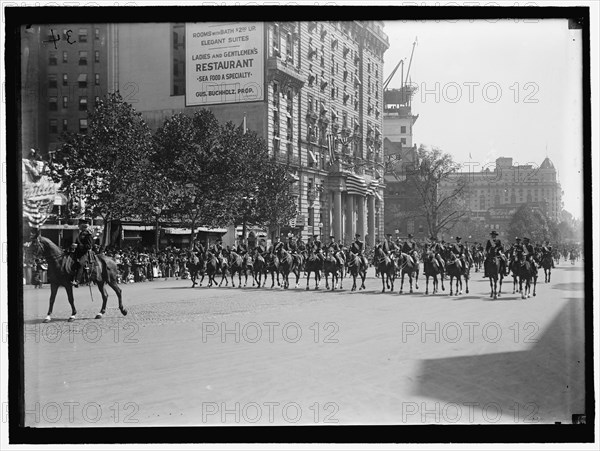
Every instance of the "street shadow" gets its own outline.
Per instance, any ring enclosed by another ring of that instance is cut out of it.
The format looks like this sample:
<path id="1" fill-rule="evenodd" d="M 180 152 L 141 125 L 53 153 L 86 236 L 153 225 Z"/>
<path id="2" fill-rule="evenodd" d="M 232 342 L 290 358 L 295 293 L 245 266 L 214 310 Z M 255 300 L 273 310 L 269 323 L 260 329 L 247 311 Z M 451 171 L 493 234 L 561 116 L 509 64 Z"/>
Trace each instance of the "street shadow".
<path id="1" fill-rule="evenodd" d="M 584 291 L 585 287 L 583 282 L 571 282 L 569 283 L 561 283 L 553 285 L 552 288 L 555 289 L 566 291 Z"/>
<path id="2" fill-rule="evenodd" d="M 519 351 L 422 360 L 418 380 L 414 391 L 415 395 L 453 403 L 477 403 L 481 406 L 496 404 L 506 416 L 516 423 L 551 422 L 560 418 L 571 418 L 572 413 L 583 412 L 585 408 L 585 367 L 584 338 L 576 336 L 578 331 L 583 336 L 584 324 L 583 307 L 574 303 L 567 303 L 544 331 L 540 330 L 535 335 L 521 336 L 520 342 L 526 349 Z M 544 383 L 540 383 L 536 373 L 544 374 Z M 555 415 L 544 418 L 543 413 Z M 521 408 L 517 411 L 515 403 Z"/>

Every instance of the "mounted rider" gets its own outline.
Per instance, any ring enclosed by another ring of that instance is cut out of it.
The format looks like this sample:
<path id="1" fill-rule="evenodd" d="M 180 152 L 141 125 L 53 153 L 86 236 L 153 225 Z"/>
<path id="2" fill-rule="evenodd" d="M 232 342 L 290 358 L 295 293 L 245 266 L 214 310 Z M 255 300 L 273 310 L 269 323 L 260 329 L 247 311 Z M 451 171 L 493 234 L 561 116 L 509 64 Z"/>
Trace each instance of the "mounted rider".
<path id="1" fill-rule="evenodd" d="M 403 243 L 401 248 L 401 252 L 408 255 L 409 259 L 412 263 L 414 265 L 417 263 L 413 257 L 413 253 L 416 252 L 416 244 L 413 239 L 413 235 L 409 232 L 407 240 Z"/>
<path id="2" fill-rule="evenodd" d="M 73 280 L 72 281 L 73 285 L 77 287 L 82 278 L 84 268 L 87 262 L 90 266 L 95 263 L 95 257 L 92 250 L 94 246 L 94 235 L 93 230 L 85 219 L 79 223 L 79 234 L 76 240 L 76 247 L 74 253 L 74 257 L 75 263 L 73 268 L 74 272 Z"/>
<path id="3" fill-rule="evenodd" d="M 324 261 L 324 256 L 322 250 L 322 243 L 319 238 L 319 234 L 314 234 L 316 235 L 313 235 L 312 248 L 311 250 L 322 260 L 320 261 Z"/>
<path id="4" fill-rule="evenodd" d="M 340 246 L 338 242 L 336 242 L 335 238 L 332 234 L 330 237 L 330 242 L 328 243 L 327 248 L 333 255 L 338 265 L 344 265 L 344 261 L 340 255 L 340 250 L 341 250 Z"/>
<path id="5" fill-rule="evenodd" d="M 547 239 L 541 249 L 542 257 L 542 258 L 546 257 L 548 254 L 550 257 L 551 263 L 551 267 L 555 269 L 554 262 L 553 251 L 549 241 Z"/>
<path id="6" fill-rule="evenodd" d="M 219 267 L 222 267 L 224 258 L 222 251 L 223 253 L 222 239 L 218 238 L 214 244 L 210 247 L 210 251 L 214 254 L 217 259 L 219 263 Z"/>
<path id="7" fill-rule="evenodd" d="M 433 252 L 435 258 L 439 264 L 443 273 L 445 273 L 445 262 L 441 255 L 444 250 L 442 244 L 437 241 L 437 237 L 433 234 L 430 239 L 429 249 Z"/>
<path id="8" fill-rule="evenodd" d="M 361 235 L 357 233 L 355 235 L 355 239 L 351 245 L 349 251 L 357 256 L 362 262 L 365 268 L 368 268 L 368 262 L 365 256 L 364 257 L 365 243 L 360 239 Z"/>
<path id="9" fill-rule="evenodd" d="M 491 238 L 487 240 L 485 249 L 486 253 L 486 258 L 484 266 L 484 277 L 489 277 L 488 272 L 488 266 L 491 262 L 493 258 L 497 256 L 500 257 L 504 264 L 506 275 L 508 275 L 508 266 L 506 257 L 504 253 L 504 248 L 501 242 L 501 240 L 497 239 L 498 233 L 496 230 L 492 230 L 490 233 Z"/>
<path id="10" fill-rule="evenodd" d="M 261 238 L 258 245 L 254 249 L 256 253 L 257 254 L 261 256 L 266 252 L 266 247 L 264 238 Z"/>
<path id="11" fill-rule="evenodd" d="M 383 243 L 382 249 L 387 256 L 389 256 L 394 253 L 398 250 L 398 248 L 392 239 L 392 234 L 387 234 L 387 236 Z"/>
<path id="12" fill-rule="evenodd" d="M 523 247 L 524 251 L 525 259 L 537 268 L 537 266 L 533 257 L 534 257 L 535 253 L 534 248 L 530 241 L 531 240 L 527 237 L 523 237 Z"/>
<path id="13" fill-rule="evenodd" d="M 247 244 L 243 242 L 244 241 L 240 239 L 237 246 L 236 251 L 237 254 L 243 257 L 244 256 L 248 253 L 248 251 Z"/>
<path id="14" fill-rule="evenodd" d="M 288 238 L 288 242 L 286 244 L 286 250 L 291 253 L 293 254 L 297 254 L 298 253 L 298 249 L 297 242 L 294 236 L 289 234 Z"/>
<path id="15" fill-rule="evenodd" d="M 450 251 L 452 255 L 453 255 L 460 261 L 458 262 L 464 266 L 462 267 L 466 267 L 465 251 L 465 247 L 461 242 L 462 238 L 460 236 L 456 236 L 458 237 L 455 237 L 456 242 L 450 247 Z"/>

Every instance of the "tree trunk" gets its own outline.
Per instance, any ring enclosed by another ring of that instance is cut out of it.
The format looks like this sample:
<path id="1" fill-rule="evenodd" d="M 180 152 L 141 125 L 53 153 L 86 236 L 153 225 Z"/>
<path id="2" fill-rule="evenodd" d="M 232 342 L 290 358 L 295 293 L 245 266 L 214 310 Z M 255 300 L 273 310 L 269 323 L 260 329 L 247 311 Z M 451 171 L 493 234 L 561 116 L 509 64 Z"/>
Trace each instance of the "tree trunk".
<path id="1" fill-rule="evenodd" d="M 246 220 L 244 217 L 242 227 L 242 243 L 245 243 L 246 237 Z"/>
<path id="2" fill-rule="evenodd" d="M 160 251 L 159 250 L 160 238 L 160 229 L 159 216 L 157 216 L 156 219 L 155 230 L 156 234 L 155 239 L 156 252 Z"/>
<path id="3" fill-rule="evenodd" d="M 190 241 L 189 245 L 191 251 L 193 248 L 194 233 L 195 227 L 195 217 L 192 221 L 191 226 L 191 230 Z"/>

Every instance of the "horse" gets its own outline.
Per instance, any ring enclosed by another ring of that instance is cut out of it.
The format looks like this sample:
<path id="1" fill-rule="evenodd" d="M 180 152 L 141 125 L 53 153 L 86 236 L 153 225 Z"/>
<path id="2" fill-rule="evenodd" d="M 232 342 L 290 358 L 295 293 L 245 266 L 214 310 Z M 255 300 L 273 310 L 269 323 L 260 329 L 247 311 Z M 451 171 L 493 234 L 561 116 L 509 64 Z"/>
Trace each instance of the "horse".
<path id="1" fill-rule="evenodd" d="M 208 283 L 208 287 L 212 287 L 212 286 L 217 284 L 215 277 L 219 269 L 219 263 L 218 259 L 215 254 L 210 251 L 206 251 L 205 265 L 206 269 L 206 276 L 207 274 L 209 279 Z M 205 276 L 204 273 L 200 282 L 200 286 L 201 286 Z"/>
<path id="2" fill-rule="evenodd" d="M 464 267 L 466 266 L 465 262 L 460 259 L 451 252 L 446 262 L 446 274 L 448 274 L 450 281 L 450 291 L 449 295 L 452 296 L 453 294 L 453 282 L 456 278 L 456 295 L 462 295 L 462 287 L 463 285 L 462 280 Z"/>
<path id="3" fill-rule="evenodd" d="M 389 257 L 381 248 L 377 248 L 375 252 L 374 261 L 377 271 L 381 275 L 382 283 L 382 293 L 385 292 L 386 285 L 389 290 L 394 291 L 394 283 L 396 268 L 396 264 L 393 257 Z"/>
<path id="4" fill-rule="evenodd" d="M 72 323 L 76 318 L 76 311 L 71 280 L 75 272 L 74 267 L 75 261 L 71 255 L 65 255 L 62 250 L 49 239 L 41 236 L 39 228 L 31 241 L 31 249 L 42 254 L 48 265 L 47 277 L 51 287 L 48 313 L 43 323 L 50 323 L 58 287 L 62 286 L 66 289 L 67 295 L 72 311 L 68 321 Z M 95 318 L 100 320 L 105 313 L 108 297 L 105 287 L 106 283 L 117 293 L 119 309 L 124 317 L 128 313 L 122 302 L 122 293 L 117 283 L 118 271 L 116 261 L 102 254 L 94 255 L 93 269 L 89 278 L 97 284 L 103 300 L 101 309 Z"/>
<path id="5" fill-rule="evenodd" d="M 187 268 L 190 275 L 190 279 L 192 282 L 192 288 L 196 287 L 196 281 L 200 272 L 203 270 L 204 262 L 196 253 L 192 251 L 188 251 Z"/>
<path id="6" fill-rule="evenodd" d="M 366 277 L 367 267 L 368 264 L 364 256 L 359 256 L 351 251 L 347 251 L 346 265 L 348 272 L 353 278 L 353 285 L 351 291 L 356 291 L 356 280 L 357 276 L 361 276 L 361 285 L 358 290 L 366 289 L 364 282 Z"/>
<path id="7" fill-rule="evenodd" d="M 252 279 L 252 286 L 255 286 L 254 263 L 254 259 L 250 253 L 246 253 L 246 254 L 242 256 L 242 270 L 244 273 L 245 277 L 244 288 L 247 284 L 248 275 L 248 271 L 250 272 Z"/>
<path id="8" fill-rule="evenodd" d="M 266 263 L 264 258 L 261 254 L 257 252 L 253 264 L 253 279 L 254 277 L 253 287 L 255 281 L 257 284 L 257 288 L 260 288 L 262 283 L 262 278 L 264 274 L 265 284 L 267 279 L 267 274 Z"/>
<path id="9" fill-rule="evenodd" d="M 519 280 L 518 276 L 520 261 L 520 257 L 516 254 L 511 256 L 509 260 L 509 272 L 512 273 L 513 281 L 513 295 L 518 291 L 520 292 L 519 285 Z"/>
<path id="10" fill-rule="evenodd" d="M 405 275 L 408 275 L 410 288 L 410 293 L 413 293 L 413 276 L 415 279 L 415 287 L 418 291 L 419 262 L 416 256 L 416 252 L 413 251 L 412 256 L 401 251 L 399 258 L 398 265 L 400 269 L 401 279 L 401 285 L 400 289 L 399 294 L 403 294 L 403 289 L 404 279 Z"/>
<path id="11" fill-rule="evenodd" d="M 277 286 L 280 287 L 279 274 L 279 259 L 275 254 L 271 253 L 267 253 L 265 258 L 266 268 L 267 273 L 271 273 L 272 283 L 271 288 L 273 288 L 275 283 L 275 274 L 277 279 Z M 264 284 L 266 285 L 266 275 Z"/>
<path id="12" fill-rule="evenodd" d="M 319 290 L 319 285 L 321 278 L 321 273 L 320 273 L 323 268 L 323 261 L 320 256 L 316 254 L 311 250 L 308 254 L 307 258 L 305 262 L 305 271 L 307 274 L 307 281 L 306 290 L 309 290 L 310 275 L 312 271 L 314 274 L 315 286 L 315 290 Z"/>
<path id="13" fill-rule="evenodd" d="M 346 259 L 346 255 L 343 251 L 339 251 L 335 253 L 334 252 L 334 257 L 336 257 L 338 277 L 340 284 L 340 289 L 344 288 L 343 287 L 343 280 L 345 276 Z"/>
<path id="14" fill-rule="evenodd" d="M 530 297 L 531 288 L 531 284 L 532 278 L 534 283 L 533 296 L 536 296 L 537 268 L 535 264 L 527 260 L 523 260 L 518 263 L 517 268 L 517 272 L 519 279 L 519 291 L 521 294 L 521 298 L 525 299 Z M 525 282 L 525 287 L 523 287 L 523 282 Z"/>
<path id="15" fill-rule="evenodd" d="M 504 274 L 505 273 L 503 261 L 500 256 L 490 256 L 490 258 L 486 259 L 485 263 L 487 270 L 491 290 L 490 297 L 496 300 L 501 294 L 501 290 Z"/>
<path id="16" fill-rule="evenodd" d="M 339 277 L 338 276 L 338 268 L 339 264 L 338 261 L 333 254 L 326 250 L 325 257 L 323 264 L 323 270 L 326 281 L 326 289 L 329 289 L 328 275 L 331 274 L 332 281 L 331 290 L 336 290 Z"/>
<path id="17" fill-rule="evenodd" d="M 235 274 L 238 273 L 239 283 L 238 285 L 241 289 L 241 278 L 243 267 L 243 260 L 241 256 L 234 251 L 230 251 L 228 261 L 229 264 L 232 283 L 232 287 L 235 287 L 234 278 Z"/>
<path id="18" fill-rule="evenodd" d="M 541 265 L 544 270 L 545 278 L 545 283 L 550 283 L 551 275 L 551 271 L 553 264 L 553 258 L 551 254 L 549 253 L 545 253 L 541 258 Z"/>
<path id="19" fill-rule="evenodd" d="M 481 250 L 477 250 L 474 254 L 473 256 L 473 260 L 475 271 L 476 272 L 480 272 L 478 271 L 482 268 L 484 261 L 484 256 Z"/>
<path id="20" fill-rule="evenodd" d="M 298 266 L 298 261 L 294 259 L 292 255 L 281 247 L 278 251 L 279 267 L 279 271 L 282 275 L 283 281 L 283 288 L 288 290 L 289 286 L 289 273 L 292 272 L 296 275 L 296 284 L 295 288 L 298 288 L 300 273 Z"/>
<path id="21" fill-rule="evenodd" d="M 435 257 L 435 254 L 431 251 L 425 251 L 423 255 L 424 273 L 426 280 L 426 289 L 425 294 L 428 295 L 429 294 L 428 287 L 430 276 L 432 279 L 433 289 L 432 294 L 436 294 L 438 291 L 438 275 L 440 275 L 440 279 L 442 287 L 442 291 L 445 291 L 443 274 L 443 270 L 439 262 Z"/>

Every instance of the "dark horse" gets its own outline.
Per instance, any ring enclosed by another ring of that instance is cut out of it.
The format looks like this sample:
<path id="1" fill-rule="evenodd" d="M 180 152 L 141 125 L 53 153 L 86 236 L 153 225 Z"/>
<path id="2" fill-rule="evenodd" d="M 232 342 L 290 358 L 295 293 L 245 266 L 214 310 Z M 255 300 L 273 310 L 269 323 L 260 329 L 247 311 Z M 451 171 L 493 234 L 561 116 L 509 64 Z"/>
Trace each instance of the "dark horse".
<path id="1" fill-rule="evenodd" d="M 545 278 L 545 283 L 550 283 L 551 275 L 551 271 L 553 264 L 553 258 L 551 254 L 552 253 L 545 253 L 541 258 L 541 265 L 544 270 Z"/>
<path id="2" fill-rule="evenodd" d="M 431 277 L 433 280 L 433 289 L 432 294 L 436 294 L 438 290 L 438 274 L 440 277 L 443 292 L 445 289 L 443 275 L 443 271 L 438 261 L 435 257 L 435 254 L 431 251 L 426 251 L 423 255 L 424 270 L 424 274 L 426 279 L 426 288 L 425 295 L 429 294 L 428 290 L 429 278 Z"/>
<path id="3" fill-rule="evenodd" d="M 446 261 L 446 273 L 448 274 L 450 281 L 450 291 L 449 295 L 452 296 L 453 294 L 453 282 L 456 278 L 456 287 L 455 291 L 456 295 L 462 294 L 462 282 L 463 274 L 465 267 L 467 263 L 458 258 L 454 253 L 450 252 Z M 468 294 L 468 287 L 467 292 Z"/>
<path id="4" fill-rule="evenodd" d="M 385 292 L 386 285 L 389 290 L 394 291 L 394 281 L 396 269 L 396 264 L 393 258 L 391 258 L 387 255 L 386 255 L 382 249 L 378 247 L 375 251 L 374 262 L 377 272 L 381 275 L 382 283 L 382 292 Z"/>
<path id="5" fill-rule="evenodd" d="M 229 252 L 229 262 L 230 272 L 232 283 L 232 287 L 236 287 L 235 286 L 234 278 L 236 273 L 238 274 L 239 283 L 238 285 L 241 289 L 241 278 L 243 270 L 243 257 L 234 251 Z M 247 273 L 246 275 L 246 282 L 247 280 Z"/>
<path id="6" fill-rule="evenodd" d="M 405 275 L 408 275 L 410 288 L 410 293 L 413 293 L 413 276 L 415 279 L 415 287 L 418 291 L 419 264 L 415 251 L 412 256 L 413 260 L 410 259 L 408 254 L 404 253 L 400 253 L 399 261 L 398 263 L 401 275 L 401 285 L 399 293 L 402 294 L 403 290 L 404 279 Z"/>
<path id="7" fill-rule="evenodd" d="M 205 265 L 206 269 L 206 276 L 207 274 L 209 279 L 208 283 L 208 287 L 216 286 L 217 284 L 215 277 L 218 271 L 219 267 L 219 262 L 216 256 L 210 251 L 206 251 Z M 205 276 L 204 273 L 200 282 L 201 287 Z"/>
<path id="8" fill-rule="evenodd" d="M 295 288 L 298 288 L 300 273 L 301 257 L 300 259 L 296 256 L 291 254 L 281 247 L 278 251 L 279 265 L 279 272 L 281 273 L 283 280 L 283 288 L 288 290 L 289 286 L 289 275 L 291 271 L 296 277 L 296 281 Z"/>
<path id="9" fill-rule="evenodd" d="M 75 262 L 71 256 L 63 254 L 62 250 L 47 238 L 41 236 L 38 230 L 31 242 L 32 250 L 43 255 L 48 264 L 48 281 L 51 286 L 51 292 L 48 312 L 44 322 L 50 322 L 58 287 L 62 286 L 66 289 L 69 302 L 72 309 L 72 314 L 68 321 L 73 321 L 77 314 L 75 306 L 71 281 L 74 274 L 73 266 Z M 105 288 L 106 283 L 117 293 L 119 308 L 122 314 L 127 316 L 127 310 L 123 307 L 121 290 L 116 282 L 118 273 L 116 261 L 102 254 L 94 256 L 95 260 L 90 278 L 97 284 L 103 300 L 101 311 L 96 315 L 96 319 L 100 319 L 105 314 L 108 295 Z"/>
<path id="10" fill-rule="evenodd" d="M 500 256 L 491 256 L 490 258 L 486 259 L 485 263 L 490 283 L 490 287 L 491 291 L 490 295 L 493 299 L 497 299 L 501 295 L 501 291 L 504 274 L 505 274 L 504 263 Z"/>
<path id="11" fill-rule="evenodd" d="M 524 299 L 529 298 L 531 294 L 531 283 L 533 279 L 534 288 L 533 289 L 533 296 L 536 296 L 537 272 L 537 268 L 535 264 L 525 259 L 517 263 L 516 269 L 519 280 L 519 291 L 521 294 L 521 298 Z M 523 287 L 523 282 L 525 282 L 525 287 Z"/>
<path id="12" fill-rule="evenodd" d="M 257 284 L 257 287 L 260 288 L 262 283 L 262 278 L 264 274 L 264 277 L 265 282 L 266 284 L 267 276 L 266 263 L 264 258 L 260 253 L 256 252 L 253 264 L 253 276 L 254 280 Z M 254 287 L 254 281 L 253 284 Z"/>
<path id="13" fill-rule="evenodd" d="M 315 290 L 319 290 L 319 285 L 321 278 L 320 272 L 323 268 L 323 261 L 314 251 L 310 250 L 306 259 L 305 266 L 305 271 L 307 274 L 307 281 L 306 290 L 309 290 L 310 275 L 312 271 L 314 274 L 315 286 Z"/>
<path id="14" fill-rule="evenodd" d="M 188 251 L 187 266 L 188 270 L 190 274 L 190 278 L 193 284 L 192 287 L 193 289 L 197 283 L 196 281 L 199 275 L 204 269 L 205 264 L 205 260 L 200 258 L 197 253 L 192 251 Z"/>
<path id="15" fill-rule="evenodd" d="M 323 270 L 326 281 L 326 289 L 329 289 L 329 284 L 328 277 L 331 273 L 332 284 L 331 282 L 331 291 L 337 289 L 338 282 L 339 278 L 338 272 L 339 268 L 338 261 L 333 254 L 326 250 L 325 257 L 323 264 Z"/>
<path id="16" fill-rule="evenodd" d="M 267 253 L 265 258 L 266 268 L 266 272 L 271 274 L 272 282 L 271 288 L 273 288 L 275 283 L 275 275 L 277 280 L 277 287 L 281 286 L 279 279 L 279 259 L 275 254 L 271 253 Z M 266 286 L 267 276 L 265 276 L 265 284 Z"/>
<path id="17" fill-rule="evenodd" d="M 356 291 L 356 282 L 357 276 L 361 276 L 361 285 L 359 289 L 360 290 L 366 289 L 364 282 L 365 282 L 366 275 L 368 264 L 367 260 L 364 256 L 360 256 L 348 250 L 346 261 L 346 265 L 348 269 L 348 273 L 353 277 L 353 285 L 351 291 Z"/>
<path id="18" fill-rule="evenodd" d="M 249 271 L 252 279 L 252 286 L 255 286 L 254 260 L 250 253 L 246 253 L 246 254 L 242 256 L 242 270 L 244 273 L 245 277 L 244 288 L 247 284 L 248 274 Z"/>

